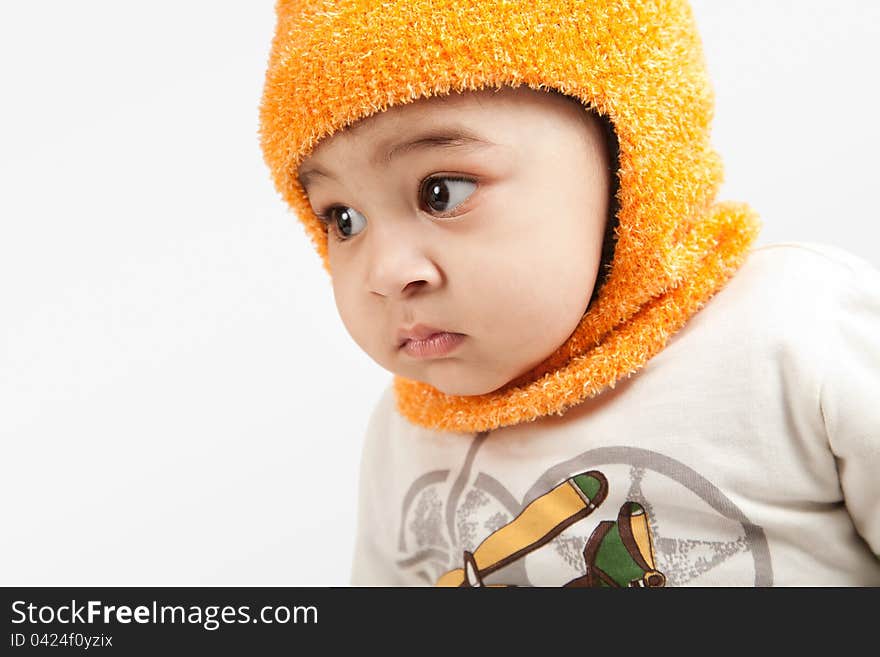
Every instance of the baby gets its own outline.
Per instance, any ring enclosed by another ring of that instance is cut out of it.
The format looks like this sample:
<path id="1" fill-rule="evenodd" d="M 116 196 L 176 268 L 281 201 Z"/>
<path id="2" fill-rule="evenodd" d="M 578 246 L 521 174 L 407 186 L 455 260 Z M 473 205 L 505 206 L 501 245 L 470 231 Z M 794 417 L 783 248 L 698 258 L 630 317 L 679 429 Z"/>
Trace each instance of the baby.
<path id="1" fill-rule="evenodd" d="M 371 417 L 363 450 L 353 584 L 483 586 L 880 585 L 880 414 L 880 274 L 867 263 L 841 250 L 817 244 L 784 244 L 753 248 L 760 222 L 744 204 L 715 203 L 722 167 L 709 142 L 712 97 L 690 8 L 684 0 L 546 2 L 449 1 L 351 1 L 281 2 L 261 110 L 261 144 L 278 189 L 303 222 L 329 274 L 341 319 L 355 342 L 394 378 Z"/>

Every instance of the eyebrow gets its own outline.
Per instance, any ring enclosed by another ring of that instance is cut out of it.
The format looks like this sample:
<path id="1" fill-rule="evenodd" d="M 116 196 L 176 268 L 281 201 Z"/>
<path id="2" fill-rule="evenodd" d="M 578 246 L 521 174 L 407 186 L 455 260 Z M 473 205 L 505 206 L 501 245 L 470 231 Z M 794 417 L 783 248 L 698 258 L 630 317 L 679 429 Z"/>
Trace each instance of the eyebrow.
<path id="1" fill-rule="evenodd" d="M 439 148 L 451 150 L 474 149 L 479 150 L 496 146 L 496 144 L 462 127 L 443 127 L 430 130 L 394 143 L 384 150 L 380 149 L 371 156 L 370 162 L 375 165 L 384 164 L 390 164 L 393 159 L 402 155 L 420 150 Z M 300 185 L 304 188 L 317 177 L 321 177 L 336 180 L 335 176 L 318 167 L 308 167 L 299 173 L 297 177 Z"/>

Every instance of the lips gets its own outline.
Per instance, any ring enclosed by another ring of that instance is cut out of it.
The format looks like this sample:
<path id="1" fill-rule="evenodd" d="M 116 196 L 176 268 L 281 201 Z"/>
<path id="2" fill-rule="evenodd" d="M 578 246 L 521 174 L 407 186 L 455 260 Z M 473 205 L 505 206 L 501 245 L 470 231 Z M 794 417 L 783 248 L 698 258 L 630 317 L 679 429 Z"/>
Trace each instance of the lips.
<path id="1" fill-rule="evenodd" d="M 465 335 L 426 325 L 421 324 L 405 329 L 401 329 L 398 333 L 398 351 L 411 358 L 418 359 L 425 359 L 442 358 L 452 353 L 466 339 Z"/>
<path id="2" fill-rule="evenodd" d="M 417 324 L 409 328 L 405 328 L 398 331 L 397 340 L 398 348 L 403 347 L 409 340 L 418 341 L 425 340 L 436 334 L 447 333 L 452 333 L 443 329 L 421 324 Z"/>

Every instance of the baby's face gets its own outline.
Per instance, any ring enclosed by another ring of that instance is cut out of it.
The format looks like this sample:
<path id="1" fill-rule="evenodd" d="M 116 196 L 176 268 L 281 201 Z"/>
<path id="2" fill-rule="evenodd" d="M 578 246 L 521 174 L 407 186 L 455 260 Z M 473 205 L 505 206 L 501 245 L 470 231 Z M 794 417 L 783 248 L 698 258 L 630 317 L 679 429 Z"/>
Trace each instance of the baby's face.
<path id="1" fill-rule="evenodd" d="M 452 396 L 490 393 L 540 363 L 571 335 L 585 312 L 597 278 L 609 201 L 608 159 L 601 125 L 582 106 L 567 98 L 522 86 L 423 99 L 376 114 L 322 141 L 297 170 L 313 210 L 329 223 L 328 254 L 337 309 L 349 333 L 358 345 L 382 367 L 395 374 L 427 383 Z"/>

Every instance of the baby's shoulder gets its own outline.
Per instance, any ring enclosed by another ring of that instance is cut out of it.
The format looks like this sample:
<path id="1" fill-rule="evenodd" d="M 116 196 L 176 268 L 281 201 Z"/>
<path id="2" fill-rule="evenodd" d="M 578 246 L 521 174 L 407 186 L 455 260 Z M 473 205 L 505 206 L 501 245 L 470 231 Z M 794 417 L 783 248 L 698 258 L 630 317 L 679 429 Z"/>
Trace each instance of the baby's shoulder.
<path id="1" fill-rule="evenodd" d="M 840 247 L 818 242 L 781 242 L 756 247 L 750 253 L 743 267 L 743 271 L 752 271 L 755 275 L 775 278 L 784 280 L 786 276 L 777 275 L 782 271 L 801 274 L 807 278 L 825 278 L 829 276 L 840 276 L 844 278 L 871 270 L 876 272 L 876 268 L 864 259 Z"/>
<path id="2" fill-rule="evenodd" d="M 810 354 L 838 339 L 841 326 L 855 324 L 880 326 L 880 272 L 865 260 L 841 248 L 821 243 L 791 242 L 755 247 L 728 282 L 691 321 L 682 338 L 704 336 L 710 344 L 729 343 L 749 344 L 754 351 L 765 350 L 768 356 L 784 352 Z"/>
<path id="3" fill-rule="evenodd" d="M 770 315 L 785 313 L 797 315 L 814 315 L 825 307 L 836 305 L 843 299 L 861 291 L 870 294 L 880 294 L 880 273 L 871 263 L 842 248 L 823 243 L 803 242 L 788 242 L 765 245 L 753 249 L 740 269 L 732 278 L 722 293 L 728 303 L 757 309 Z"/>
<path id="4" fill-rule="evenodd" d="M 395 379 L 391 378 L 384 385 L 377 397 L 369 416 L 365 442 L 366 449 L 377 451 L 387 455 L 391 454 L 399 450 L 400 446 L 418 440 L 423 439 L 432 432 L 412 424 L 405 419 L 398 409 L 397 398 L 395 391 Z"/>
<path id="5" fill-rule="evenodd" d="M 396 407 L 393 386 L 393 380 L 389 380 L 384 384 L 376 398 L 369 416 L 367 431 L 368 434 L 381 434 L 386 433 L 390 423 L 395 419 L 396 414 L 395 409 Z"/>

